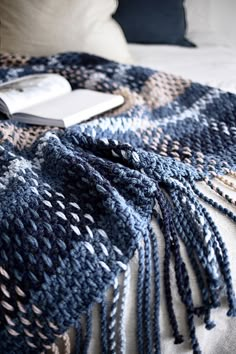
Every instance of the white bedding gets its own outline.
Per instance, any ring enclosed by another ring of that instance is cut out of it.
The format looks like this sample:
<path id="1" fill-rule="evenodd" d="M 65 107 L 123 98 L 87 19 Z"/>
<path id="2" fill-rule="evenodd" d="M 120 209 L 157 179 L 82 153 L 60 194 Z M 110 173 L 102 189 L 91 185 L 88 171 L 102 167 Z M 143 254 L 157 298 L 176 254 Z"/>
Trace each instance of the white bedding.
<path id="1" fill-rule="evenodd" d="M 140 65 L 179 75 L 197 82 L 220 88 L 224 90 L 236 93 L 236 48 L 232 48 L 228 46 L 222 46 L 210 45 L 205 43 L 197 48 L 187 48 L 174 46 L 160 45 L 144 45 L 130 44 L 129 47 L 131 54 L 136 65 Z"/>

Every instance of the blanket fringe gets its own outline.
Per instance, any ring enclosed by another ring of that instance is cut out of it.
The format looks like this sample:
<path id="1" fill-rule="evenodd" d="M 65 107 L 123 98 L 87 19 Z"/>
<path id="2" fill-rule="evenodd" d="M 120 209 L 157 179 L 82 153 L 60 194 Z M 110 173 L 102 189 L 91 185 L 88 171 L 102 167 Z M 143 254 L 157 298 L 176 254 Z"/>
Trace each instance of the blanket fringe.
<path id="1" fill-rule="evenodd" d="M 229 176 L 236 177 L 236 172 L 232 170 L 228 169 L 227 168 L 226 172 Z"/>
<path id="2" fill-rule="evenodd" d="M 51 346 L 51 350 L 52 354 L 60 354 L 59 349 L 57 345 L 58 344 L 53 343 L 52 348 Z"/>
<path id="3" fill-rule="evenodd" d="M 138 351 L 139 353 L 143 353 L 144 348 L 143 337 L 143 286 L 145 273 L 144 264 L 144 251 L 143 246 L 139 243 L 138 254 L 139 262 L 138 266 L 138 270 L 137 291 L 137 339 Z"/>
<path id="4" fill-rule="evenodd" d="M 64 354 L 70 354 L 71 352 L 71 343 L 70 338 L 67 332 L 62 336 L 62 338 L 64 345 Z"/>
<path id="5" fill-rule="evenodd" d="M 124 273 L 123 278 L 123 287 L 121 296 L 120 313 L 118 325 L 118 334 L 119 346 L 119 350 L 120 354 L 125 354 L 126 352 L 126 342 L 125 323 L 125 316 L 126 302 L 128 294 L 130 277 L 130 268 L 128 264 L 126 271 Z"/>
<path id="6" fill-rule="evenodd" d="M 197 188 L 193 179 L 189 182 L 179 176 L 178 180 L 168 178 L 162 183 L 161 188 L 157 192 L 157 198 L 161 211 L 161 226 L 165 239 L 164 278 L 167 307 L 169 314 L 169 318 L 175 340 L 175 343 L 181 342 L 179 335 L 175 314 L 173 309 L 169 273 L 170 256 L 173 256 L 175 267 L 175 271 L 177 287 L 182 301 L 186 308 L 187 314 L 187 320 L 192 347 L 194 353 L 201 353 L 200 347 L 196 337 L 194 321 L 194 315 L 203 317 L 203 320 L 207 329 L 212 329 L 215 325 L 210 318 L 211 309 L 221 306 L 221 298 L 225 291 L 227 296 L 229 309 L 227 313 L 228 316 L 236 316 L 236 300 L 231 277 L 229 260 L 227 250 L 217 227 L 205 207 L 200 203 L 199 198 L 203 200 L 225 214 L 235 222 L 236 220 L 236 215 L 228 209 L 209 198 Z M 195 273 L 197 281 L 201 294 L 202 305 L 199 307 L 194 306 L 189 283 L 188 273 L 180 253 L 179 243 L 179 239 L 184 243 L 191 265 Z M 205 180 L 207 185 L 227 200 L 230 204 L 234 205 L 234 201 L 226 194 L 221 193 L 213 184 L 210 180 Z"/>
<path id="7" fill-rule="evenodd" d="M 75 354 L 79 354 L 81 353 L 82 341 L 83 338 L 82 327 L 80 320 L 77 323 L 75 330 L 76 330 L 75 345 Z"/>
<path id="8" fill-rule="evenodd" d="M 159 322 L 160 312 L 160 280 L 159 259 L 159 255 L 157 237 L 151 227 L 150 229 L 150 236 L 152 248 L 153 269 L 154 273 L 154 279 L 153 277 L 154 285 L 154 297 L 153 295 L 154 303 L 153 324 L 153 352 L 159 354 L 161 353 L 160 332 L 160 326 Z"/>
<path id="9" fill-rule="evenodd" d="M 191 345 L 194 354 L 200 354 L 201 350 L 196 334 L 195 317 L 200 317 L 208 330 L 214 328 L 215 324 L 211 319 L 211 310 L 221 305 L 221 298 L 226 294 L 228 303 L 228 316 L 236 316 L 236 302 L 231 275 L 229 259 L 227 249 L 218 229 L 206 208 L 200 202 L 204 201 L 236 222 L 236 215 L 230 210 L 201 192 L 193 178 L 187 181 L 179 175 L 178 179 L 171 178 L 165 179 L 157 185 L 156 196 L 157 210 L 154 206 L 153 215 L 161 229 L 165 243 L 164 266 L 164 275 L 165 297 L 169 320 L 175 344 L 184 342 L 184 337 L 180 332 L 173 301 L 170 271 L 171 262 L 173 261 L 175 274 L 175 280 L 180 298 L 186 309 L 186 318 Z M 151 225 L 138 245 L 137 312 L 137 328 L 136 332 L 138 353 L 143 354 L 161 353 L 160 328 L 159 320 L 160 314 L 160 262 L 158 246 L 158 235 L 154 234 Z M 116 278 L 113 285 L 111 306 L 108 311 L 107 300 L 105 296 L 100 304 L 101 352 L 114 354 L 118 353 L 126 354 L 125 316 L 127 296 L 130 278 L 129 265 L 120 278 Z M 86 314 L 85 328 L 83 336 L 81 322 L 77 325 L 76 353 L 88 353 L 92 330 L 92 306 Z M 195 306 L 193 297 L 188 270 L 181 253 L 180 242 L 184 245 L 200 291 L 201 305 Z M 205 184 L 232 205 L 234 205 L 233 199 L 223 192 L 209 179 L 204 179 Z M 225 177 L 213 175 L 228 188 L 235 189 L 236 185 Z M 65 353 L 69 354 L 71 349 L 71 343 L 68 335 L 63 335 Z M 59 354 L 58 348 L 55 343 L 52 348 L 53 354 Z M 232 171 L 228 174 L 236 178 L 236 173 Z"/>
<path id="10" fill-rule="evenodd" d="M 217 179 L 223 184 L 227 187 L 229 187 L 233 190 L 236 191 L 236 184 L 231 181 L 224 176 L 220 175 L 215 175 L 216 180 Z"/>
<path id="11" fill-rule="evenodd" d="M 232 198 L 220 188 L 210 180 L 207 177 L 204 182 L 216 193 L 221 197 L 226 200 L 229 204 L 236 206 L 236 200 L 235 200 Z M 228 186 L 230 183 L 230 182 L 224 179 L 222 180 L 221 176 L 218 176 L 218 179 L 222 181 L 226 181 L 227 181 L 227 185 L 225 182 L 223 183 Z"/>
<path id="12" fill-rule="evenodd" d="M 107 353 L 108 351 L 108 340 L 107 332 L 108 334 L 107 317 L 107 305 L 106 300 L 104 297 L 103 299 L 100 306 L 100 316 L 101 336 L 101 349 L 102 353 Z"/>
<path id="13" fill-rule="evenodd" d="M 109 319 L 109 353 L 114 354 L 116 353 L 116 348 L 117 344 L 116 337 L 116 331 L 118 307 L 120 294 L 120 288 L 117 277 L 114 282 L 113 289 L 113 293 L 112 302 Z"/>

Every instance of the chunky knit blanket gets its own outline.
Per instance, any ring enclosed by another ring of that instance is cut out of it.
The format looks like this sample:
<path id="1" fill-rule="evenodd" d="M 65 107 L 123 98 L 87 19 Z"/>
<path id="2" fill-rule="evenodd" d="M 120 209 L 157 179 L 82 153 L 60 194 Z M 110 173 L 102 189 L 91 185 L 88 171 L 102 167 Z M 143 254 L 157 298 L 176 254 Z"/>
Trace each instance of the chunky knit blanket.
<path id="1" fill-rule="evenodd" d="M 222 237 L 202 202 L 207 202 L 235 222 L 236 214 L 208 197 L 197 188 L 196 181 L 202 181 L 232 205 L 236 202 L 214 184 L 213 176 L 231 188 L 235 188 L 226 175 L 236 176 L 236 96 L 219 90 L 184 80 L 178 77 L 140 67 L 119 64 L 85 54 L 67 53 L 48 57 L 35 58 L 0 55 L 0 82 L 29 74 L 51 72 L 65 76 L 74 88 L 85 88 L 122 94 L 126 103 L 121 107 L 84 123 L 64 130 L 47 127 L 31 126 L 10 122 L 4 109 L 1 114 L 0 179 L 0 348 L 1 354 L 45 353 L 49 349 L 57 353 L 56 338 L 63 337 L 69 354 L 69 341 L 66 332 L 71 326 L 77 330 L 76 353 L 86 353 L 91 335 L 91 311 L 95 303 L 101 307 L 101 344 L 103 353 L 116 353 L 116 340 L 122 341 L 122 318 L 117 319 L 117 307 L 121 308 L 121 318 L 126 310 L 121 289 L 123 285 L 116 280 L 121 273 L 125 284 L 127 266 L 136 251 L 140 257 L 137 286 L 137 337 L 139 353 L 161 353 L 159 320 L 160 284 L 158 241 L 163 236 L 165 241 L 164 278 L 166 304 L 175 344 L 184 340 L 179 331 L 172 299 L 172 289 L 176 286 L 185 308 L 190 341 L 194 353 L 201 353 L 195 330 L 195 316 L 200 317 L 208 329 L 212 329 L 211 310 L 219 306 L 221 298 L 228 297 L 228 316 L 236 316 L 236 305 L 227 251 Z M 187 267 L 183 259 L 180 244 L 184 246 L 195 274 L 201 295 L 201 306 L 196 306 L 193 300 Z M 109 287 L 114 288 L 111 307 L 106 307 L 105 294 Z M 163 232 L 155 236 L 151 227 L 151 218 L 156 219 Z M 154 272 L 154 307 L 150 299 L 150 276 Z M 176 284 L 170 276 L 171 262 L 175 268 Z M 86 326 L 81 336 L 81 318 L 84 314 Z"/>

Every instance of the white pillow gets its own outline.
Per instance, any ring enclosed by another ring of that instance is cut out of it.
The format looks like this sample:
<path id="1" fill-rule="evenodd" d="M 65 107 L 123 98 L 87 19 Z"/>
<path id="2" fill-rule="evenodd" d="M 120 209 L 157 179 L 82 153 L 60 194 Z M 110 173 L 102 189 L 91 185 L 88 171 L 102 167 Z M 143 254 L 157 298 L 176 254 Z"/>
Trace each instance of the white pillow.
<path id="1" fill-rule="evenodd" d="M 125 38 L 120 27 L 111 16 L 116 11 L 117 5 L 117 0 L 9 0 L 0 0 L 0 52 L 7 52 L 38 56 L 43 55 L 47 55 L 69 51 L 81 51 L 91 53 L 121 62 L 131 62 L 131 60 Z"/>
<path id="2" fill-rule="evenodd" d="M 188 38 L 200 46 L 205 45 L 216 45 L 236 47 L 236 24 L 235 20 L 236 8 L 236 0 L 186 0 L 185 3 L 188 27 L 187 32 Z"/>

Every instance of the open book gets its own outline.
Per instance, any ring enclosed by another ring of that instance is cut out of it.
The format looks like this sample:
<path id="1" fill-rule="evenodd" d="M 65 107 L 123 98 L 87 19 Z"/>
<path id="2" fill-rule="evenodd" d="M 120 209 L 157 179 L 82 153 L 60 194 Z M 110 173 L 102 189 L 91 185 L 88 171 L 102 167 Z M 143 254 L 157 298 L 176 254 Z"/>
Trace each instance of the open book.
<path id="1" fill-rule="evenodd" d="M 40 74 L 38 75 L 32 75 L 17 79 L 11 81 L 0 85 L 0 97 L 8 107 L 11 114 L 11 119 L 29 124 L 44 125 L 48 125 L 62 127 L 67 127 L 84 121 L 97 115 L 112 109 L 123 104 L 124 100 L 122 96 L 84 89 L 79 89 L 72 91 L 71 87 L 68 81 L 60 75 L 54 74 Z"/>

